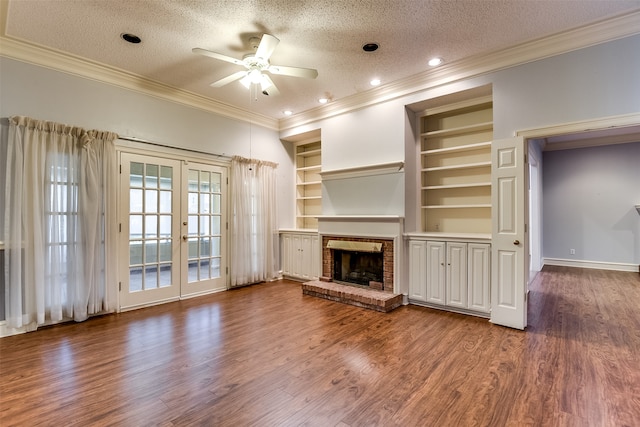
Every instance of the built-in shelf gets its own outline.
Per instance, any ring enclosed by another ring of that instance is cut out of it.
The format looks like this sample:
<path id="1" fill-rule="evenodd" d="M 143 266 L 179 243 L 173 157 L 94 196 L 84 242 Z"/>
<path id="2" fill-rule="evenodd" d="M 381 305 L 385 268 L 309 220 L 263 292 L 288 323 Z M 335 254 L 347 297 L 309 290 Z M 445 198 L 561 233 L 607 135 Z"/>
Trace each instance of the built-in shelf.
<path id="1" fill-rule="evenodd" d="M 424 209 L 456 209 L 479 208 L 491 208 L 491 204 L 461 204 L 459 205 L 429 205 L 421 207 Z"/>
<path id="2" fill-rule="evenodd" d="M 317 229 L 317 217 L 321 212 L 321 187 L 322 179 L 320 175 L 322 166 L 321 161 L 321 143 L 319 139 L 312 138 L 300 142 L 295 146 L 296 202 L 295 208 L 296 228 L 301 229 Z"/>
<path id="3" fill-rule="evenodd" d="M 477 150 L 491 147 L 491 141 L 471 144 L 462 145 L 453 147 L 444 148 L 422 151 L 421 154 L 424 155 L 429 155 L 446 154 L 450 153 Z"/>
<path id="4" fill-rule="evenodd" d="M 491 130 L 493 127 L 493 122 L 484 122 L 463 126 L 455 127 L 451 128 L 425 132 L 421 133 L 421 136 L 431 137 L 438 136 L 440 137 L 445 136 L 451 136 L 466 133 L 470 133 L 487 130 Z"/>
<path id="5" fill-rule="evenodd" d="M 491 182 L 479 182 L 477 183 L 454 184 L 448 185 L 440 185 L 426 186 L 420 188 L 423 190 L 441 190 L 454 189 L 463 188 L 486 187 L 491 187 Z"/>
<path id="6" fill-rule="evenodd" d="M 471 163 L 452 165 L 435 167 L 423 168 L 422 170 L 423 172 L 438 171 L 448 170 L 463 169 L 477 168 L 484 167 L 490 167 L 492 162 L 488 161 L 489 162 L 483 162 Z"/>
<path id="7" fill-rule="evenodd" d="M 422 231 L 429 233 L 491 234 L 491 141 L 493 137 L 493 116 L 492 101 L 490 96 L 425 110 L 419 115 L 420 142 L 418 171 L 420 171 L 420 192 L 422 216 Z"/>

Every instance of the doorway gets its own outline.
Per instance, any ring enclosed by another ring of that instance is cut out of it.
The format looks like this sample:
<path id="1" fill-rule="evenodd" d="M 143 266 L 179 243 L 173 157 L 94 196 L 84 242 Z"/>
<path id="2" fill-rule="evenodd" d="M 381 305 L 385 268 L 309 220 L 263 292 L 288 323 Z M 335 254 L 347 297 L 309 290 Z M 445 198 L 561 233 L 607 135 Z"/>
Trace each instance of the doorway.
<path id="1" fill-rule="evenodd" d="M 156 156 L 123 152 L 120 156 L 120 197 L 119 224 L 120 236 L 118 245 L 120 281 L 119 286 L 119 309 L 125 310 L 223 290 L 227 289 L 226 211 L 227 168 L 211 164 L 190 162 Z"/>

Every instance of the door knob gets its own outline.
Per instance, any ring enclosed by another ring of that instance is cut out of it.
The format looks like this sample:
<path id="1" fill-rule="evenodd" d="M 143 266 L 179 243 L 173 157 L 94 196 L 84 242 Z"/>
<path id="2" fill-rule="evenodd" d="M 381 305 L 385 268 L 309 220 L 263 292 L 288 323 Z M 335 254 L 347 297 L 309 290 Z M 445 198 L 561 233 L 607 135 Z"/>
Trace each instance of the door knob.
<path id="1" fill-rule="evenodd" d="M 513 244 L 515 245 L 519 245 L 520 244 L 519 240 L 514 240 Z"/>
<path id="2" fill-rule="evenodd" d="M 183 235 L 182 237 L 184 241 L 187 241 L 188 237 L 187 235 Z"/>

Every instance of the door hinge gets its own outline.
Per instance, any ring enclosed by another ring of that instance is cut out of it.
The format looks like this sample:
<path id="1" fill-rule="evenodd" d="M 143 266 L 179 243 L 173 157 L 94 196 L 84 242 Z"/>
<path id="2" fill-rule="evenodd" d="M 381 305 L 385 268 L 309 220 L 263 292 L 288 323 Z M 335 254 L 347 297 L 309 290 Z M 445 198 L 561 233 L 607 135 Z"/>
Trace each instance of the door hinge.
<path id="1" fill-rule="evenodd" d="M 524 225 L 524 232 L 526 233 L 528 229 L 526 222 Z"/>
<path id="2" fill-rule="evenodd" d="M 227 276 L 229 273 L 229 268 L 227 267 L 225 268 L 226 274 Z"/>
<path id="3" fill-rule="evenodd" d="M 119 165 L 119 172 L 121 175 L 122 171 L 122 165 Z"/>
<path id="4" fill-rule="evenodd" d="M 226 230 L 228 230 L 229 229 L 228 224 L 228 222 L 226 222 Z"/>
<path id="5" fill-rule="evenodd" d="M 121 234 L 122 230 L 122 223 L 119 223 L 119 231 Z"/>
<path id="6" fill-rule="evenodd" d="M 119 291 L 123 290 L 122 289 L 122 284 L 123 283 L 119 282 Z"/>
<path id="7" fill-rule="evenodd" d="M 229 183 L 229 179 L 230 178 L 226 177 L 226 182 L 227 186 Z"/>

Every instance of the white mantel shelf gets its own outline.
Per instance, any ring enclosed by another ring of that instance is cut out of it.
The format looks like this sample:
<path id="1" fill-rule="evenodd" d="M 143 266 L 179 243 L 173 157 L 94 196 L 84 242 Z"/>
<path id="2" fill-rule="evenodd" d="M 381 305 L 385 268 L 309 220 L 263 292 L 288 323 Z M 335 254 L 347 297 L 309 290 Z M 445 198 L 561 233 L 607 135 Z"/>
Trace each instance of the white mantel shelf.
<path id="1" fill-rule="evenodd" d="M 323 180 L 327 180 L 351 178 L 371 176 L 387 174 L 400 172 L 404 166 L 404 162 L 400 161 L 398 162 L 394 162 L 381 164 L 377 164 L 357 167 L 332 170 L 322 171 L 319 173 Z"/>

